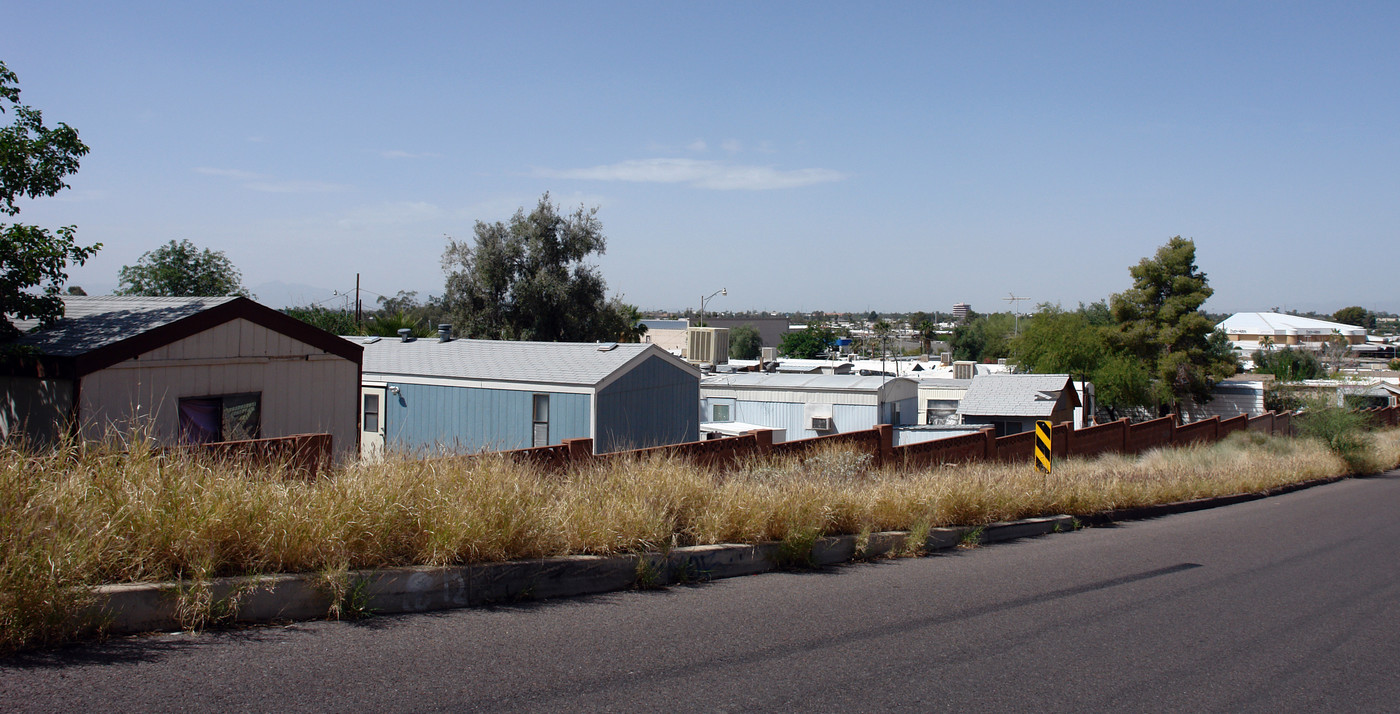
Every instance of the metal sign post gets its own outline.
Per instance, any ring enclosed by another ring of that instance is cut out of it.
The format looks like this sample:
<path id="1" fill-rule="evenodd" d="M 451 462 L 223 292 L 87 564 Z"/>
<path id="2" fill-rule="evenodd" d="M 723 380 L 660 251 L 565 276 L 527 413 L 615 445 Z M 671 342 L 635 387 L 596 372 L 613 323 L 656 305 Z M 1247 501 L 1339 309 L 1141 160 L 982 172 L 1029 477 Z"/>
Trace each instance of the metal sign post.
<path id="1" fill-rule="evenodd" d="M 1047 475 L 1051 473 L 1052 461 L 1052 423 L 1047 420 L 1037 420 L 1036 425 L 1035 454 L 1035 465 L 1038 470 L 1042 471 Z"/>

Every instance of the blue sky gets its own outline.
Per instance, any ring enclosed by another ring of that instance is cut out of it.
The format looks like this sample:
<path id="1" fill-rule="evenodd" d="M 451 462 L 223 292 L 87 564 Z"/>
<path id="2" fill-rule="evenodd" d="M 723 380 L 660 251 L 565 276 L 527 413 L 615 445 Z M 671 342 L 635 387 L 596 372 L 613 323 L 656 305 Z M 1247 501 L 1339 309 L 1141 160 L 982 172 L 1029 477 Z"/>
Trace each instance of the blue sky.
<path id="1" fill-rule="evenodd" d="M 946 311 L 962 300 L 983 311 L 1006 310 L 1008 294 L 1073 306 L 1128 288 L 1128 268 L 1176 234 L 1196 240 L 1199 263 L 1217 292 L 1205 309 L 1222 312 L 1280 307 L 1329 312 L 1350 304 L 1400 312 L 1393 280 L 1400 213 L 1400 6 L 1393 3 L 690 3 L 54 3 L 17 3 L 8 8 L 0 59 L 19 75 L 23 101 L 76 128 L 93 149 L 63 195 L 26 204 L 20 219 L 49 226 L 77 224 L 79 238 L 105 247 L 70 279 L 94 292 L 115 287 L 118 269 L 171 239 L 225 251 L 261 298 L 315 298 L 353 288 L 356 271 L 370 293 L 441 292 L 445 236 L 470 240 L 475 222 L 503 220 L 547 191 L 564 207 L 598 206 L 609 244 L 599 263 L 611 291 L 644 308 L 683 309 L 725 286 L 709 309 Z"/>

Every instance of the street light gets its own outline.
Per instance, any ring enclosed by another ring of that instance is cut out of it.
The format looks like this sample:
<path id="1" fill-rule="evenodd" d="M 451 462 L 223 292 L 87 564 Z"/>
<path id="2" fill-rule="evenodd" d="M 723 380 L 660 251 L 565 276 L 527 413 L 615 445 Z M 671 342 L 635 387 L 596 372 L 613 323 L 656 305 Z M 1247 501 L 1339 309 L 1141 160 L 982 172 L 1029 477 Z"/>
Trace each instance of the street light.
<path id="1" fill-rule="evenodd" d="M 713 293 L 706 297 L 702 297 L 700 304 L 700 308 L 698 322 L 700 327 L 704 325 L 703 317 L 706 303 L 715 296 L 720 295 L 727 296 L 727 288 L 721 288 L 721 289 Z"/>

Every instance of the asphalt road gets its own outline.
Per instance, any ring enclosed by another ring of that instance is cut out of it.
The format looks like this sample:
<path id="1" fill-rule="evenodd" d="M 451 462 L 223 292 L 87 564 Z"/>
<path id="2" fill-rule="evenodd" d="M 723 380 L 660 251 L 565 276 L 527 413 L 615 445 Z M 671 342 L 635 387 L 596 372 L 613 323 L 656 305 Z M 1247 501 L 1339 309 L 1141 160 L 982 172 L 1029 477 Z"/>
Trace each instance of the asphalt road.
<path id="1" fill-rule="evenodd" d="M 1084 711 L 1103 710 L 1301 710 L 1396 711 L 1400 705 L 1400 471 L 1240 505 L 921 558 L 840 567 L 816 573 L 777 573 L 649 592 L 630 592 L 538 604 L 372 619 L 362 624 L 316 622 L 222 633 L 131 638 L 0 660 L 0 711 L 124 710 L 169 711 L 701 710 L 913 711 L 935 709 Z"/>

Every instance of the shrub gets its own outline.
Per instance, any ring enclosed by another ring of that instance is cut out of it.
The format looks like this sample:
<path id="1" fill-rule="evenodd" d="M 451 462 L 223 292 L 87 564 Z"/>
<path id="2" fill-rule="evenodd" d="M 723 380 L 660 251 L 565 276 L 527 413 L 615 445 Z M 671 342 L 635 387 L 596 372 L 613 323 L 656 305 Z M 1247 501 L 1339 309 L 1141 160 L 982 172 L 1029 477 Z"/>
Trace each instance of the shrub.
<path id="1" fill-rule="evenodd" d="M 1322 399 L 1309 400 L 1294 424 L 1300 436 L 1320 439 L 1355 472 L 1367 471 L 1372 465 L 1371 441 L 1367 416 L 1349 409 L 1333 405 Z"/>

